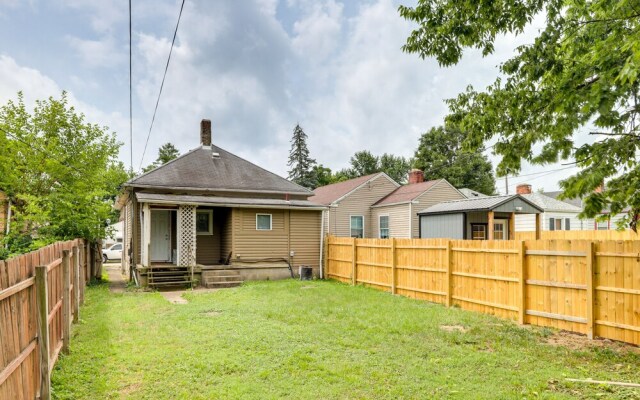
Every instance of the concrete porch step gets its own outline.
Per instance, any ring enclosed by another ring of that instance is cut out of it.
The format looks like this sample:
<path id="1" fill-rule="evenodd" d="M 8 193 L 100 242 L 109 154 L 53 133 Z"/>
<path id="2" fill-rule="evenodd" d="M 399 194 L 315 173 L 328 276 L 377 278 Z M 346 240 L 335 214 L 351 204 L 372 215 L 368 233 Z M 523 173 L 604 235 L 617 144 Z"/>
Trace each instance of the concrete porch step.
<path id="1" fill-rule="evenodd" d="M 210 269 L 208 270 L 202 270 L 202 275 L 203 277 L 208 276 L 240 276 L 240 272 L 236 270 L 222 269 Z"/>
<path id="2" fill-rule="evenodd" d="M 221 276 L 204 276 L 202 279 L 203 282 L 220 282 L 239 281 L 243 281 L 241 277 L 238 275 L 225 276 L 219 275 Z"/>

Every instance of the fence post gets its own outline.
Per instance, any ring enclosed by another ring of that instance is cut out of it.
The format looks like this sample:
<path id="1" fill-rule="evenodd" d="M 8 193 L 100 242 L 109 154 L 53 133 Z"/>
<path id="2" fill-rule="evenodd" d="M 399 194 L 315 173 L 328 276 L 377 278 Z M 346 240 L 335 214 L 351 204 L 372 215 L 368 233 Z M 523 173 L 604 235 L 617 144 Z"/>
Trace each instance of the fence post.
<path id="1" fill-rule="evenodd" d="M 73 291 L 74 299 L 73 322 L 77 323 L 79 319 L 80 288 L 80 254 L 78 246 L 74 246 L 72 250 L 73 254 L 74 266 L 73 264 L 74 274 Z"/>
<path id="2" fill-rule="evenodd" d="M 328 274 L 330 262 L 329 262 L 328 256 L 329 257 L 330 236 L 326 233 L 324 240 L 323 245 L 324 243 L 324 247 L 322 250 L 324 253 L 323 261 L 323 265 L 321 265 L 322 271 L 322 278 L 324 279 L 328 279 L 327 272 Z"/>
<path id="3" fill-rule="evenodd" d="M 586 301 L 587 323 L 587 335 L 588 339 L 593 339 L 594 335 L 594 271 L 595 243 L 591 241 L 588 246 L 586 254 L 586 277 L 587 297 Z"/>
<path id="4" fill-rule="evenodd" d="M 452 272 L 451 247 L 451 241 L 447 239 L 445 250 L 446 277 L 446 306 L 449 307 L 452 305 Z"/>
<path id="5" fill-rule="evenodd" d="M 70 250 L 63 250 L 62 261 L 63 278 L 62 309 L 62 318 L 63 322 L 62 327 L 62 337 L 63 341 L 62 350 L 63 354 L 69 354 L 71 317 L 70 312 L 71 312 L 70 279 Z"/>
<path id="6" fill-rule="evenodd" d="M 102 244 L 97 242 L 96 247 L 96 259 L 97 263 L 96 272 L 95 278 L 99 280 L 103 279 L 102 278 L 103 263 L 102 252 Z M 192 285 L 193 283 L 193 275 L 192 277 Z"/>
<path id="7" fill-rule="evenodd" d="M 526 302 L 526 280 L 527 276 L 526 271 L 526 250 L 524 241 L 518 241 L 518 257 L 520 268 L 520 272 L 519 289 L 518 293 L 519 297 L 519 311 L 518 320 L 519 324 L 525 324 Z"/>
<path id="8" fill-rule="evenodd" d="M 352 285 L 356 286 L 357 280 L 357 275 L 356 277 L 357 269 L 357 265 L 356 267 L 357 261 L 357 249 L 356 238 L 352 238 Z"/>
<path id="9" fill-rule="evenodd" d="M 84 241 L 80 244 L 79 251 L 81 260 L 80 261 L 80 287 L 79 285 L 80 305 L 84 304 L 84 295 L 86 283 L 86 254 Z"/>
<path id="10" fill-rule="evenodd" d="M 87 240 L 86 245 L 86 252 L 85 269 L 84 280 L 85 278 L 85 283 L 89 281 L 91 276 L 91 262 L 92 258 L 91 253 L 91 242 Z"/>
<path id="11" fill-rule="evenodd" d="M 47 266 L 36 266 L 35 271 L 36 297 L 38 317 L 37 321 L 39 353 L 40 385 L 40 400 L 50 400 L 50 380 L 49 325 L 48 320 L 49 314 L 47 273 Z"/>
<path id="12" fill-rule="evenodd" d="M 391 268 L 392 274 L 391 289 L 391 293 L 395 295 L 397 291 L 396 284 L 397 286 L 396 265 L 396 240 L 395 238 L 391 238 Z"/>

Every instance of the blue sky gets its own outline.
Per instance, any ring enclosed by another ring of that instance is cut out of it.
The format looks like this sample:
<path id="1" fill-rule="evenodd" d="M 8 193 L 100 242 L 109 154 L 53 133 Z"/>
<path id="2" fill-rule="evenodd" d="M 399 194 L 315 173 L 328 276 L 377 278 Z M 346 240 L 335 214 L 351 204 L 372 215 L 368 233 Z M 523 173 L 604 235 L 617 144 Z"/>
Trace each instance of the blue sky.
<path id="1" fill-rule="evenodd" d="M 299 122 L 309 136 L 309 147 L 315 160 L 333 169 L 345 168 L 352 153 L 366 149 L 376 154 L 389 153 L 412 157 L 421 133 L 441 123 L 447 110 L 443 100 L 454 96 L 470 84 L 480 88 L 495 80 L 498 64 L 509 57 L 517 45 L 530 41 L 536 30 L 535 23 L 523 36 L 499 38 L 495 54 L 483 59 L 477 51 L 468 51 L 460 65 L 442 69 L 433 61 L 402 53 L 400 48 L 413 26 L 398 16 L 397 5 L 404 2 L 389 0 L 340 1 L 336 0 L 280 0 L 203 1 L 187 0 L 157 117 L 143 165 L 152 162 L 161 143 L 172 142 L 183 152 L 198 145 L 200 119 L 211 118 L 214 143 L 286 177 L 290 134 Z M 57 0 L 45 1 L 0 0 L 0 102 L 4 103 L 22 89 L 28 102 L 69 91 L 72 103 L 92 121 L 110 127 L 122 141 L 121 159 L 129 166 L 128 111 L 128 1 Z M 134 131 L 133 168 L 138 169 L 180 5 L 179 1 L 133 0 Z M 556 182 L 573 170 L 546 175 L 510 179 L 511 191 L 514 185 L 528 180 L 535 188 L 556 189 Z M 548 170 L 555 167 L 526 167 L 522 174 Z M 498 188 L 504 191 L 502 180 Z"/>

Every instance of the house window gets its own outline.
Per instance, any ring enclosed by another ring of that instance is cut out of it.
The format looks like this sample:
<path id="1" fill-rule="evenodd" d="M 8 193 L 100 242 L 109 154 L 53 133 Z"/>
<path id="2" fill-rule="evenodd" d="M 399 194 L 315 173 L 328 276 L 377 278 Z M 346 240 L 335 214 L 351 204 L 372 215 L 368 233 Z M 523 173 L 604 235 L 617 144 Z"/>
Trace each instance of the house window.
<path id="1" fill-rule="evenodd" d="M 609 220 L 607 219 L 608 220 L 598 221 L 597 220 L 596 226 L 596 230 L 608 230 L 609 228 Z"/>
<path id="2" fill-rule="evenodd" d="M 196 213 L 196 231 L 197 235 L 212 235 L 214 230 L 212 229 L 213 223 L 212 218 L 213 210 L 198 210 Z"/>
<path id="3" fill-rule="evenodd" d="M 499 223 L 494 223 L 494 239 L 497 240 L 505 240 L 505 223 L 501 222 Z"/>
<path id="4" fill-rule="evenodd" d="M 389 238 L 389 216 L 385 215 L 381 215 L 379 218 L 379 238 L 384 239 Z"/>
<path id="5" fill-rule="evenodd" d="M 570 218 L 549 218 L 549 229 L 550 231 L 571 230 L 570 222 Z"/>
<path id="6" fill-rule="evenodd" d="M 486 224 L 471 224 L 472 238 L 472 240 L 486 240 L 487 234 L 486 230 L 487 226 Z"/>
<path id="7" fill-rule="evenodd" d="M 256 230 L 272 230 L 272 214 L 256 214 Z"/>
<path id="8" fill-rule="evenodd" d="M 350 234 L 352 238 L 363 238 L 364 236 L 364 217 L 362 216 L 351 216 L 350 219 Z"/>

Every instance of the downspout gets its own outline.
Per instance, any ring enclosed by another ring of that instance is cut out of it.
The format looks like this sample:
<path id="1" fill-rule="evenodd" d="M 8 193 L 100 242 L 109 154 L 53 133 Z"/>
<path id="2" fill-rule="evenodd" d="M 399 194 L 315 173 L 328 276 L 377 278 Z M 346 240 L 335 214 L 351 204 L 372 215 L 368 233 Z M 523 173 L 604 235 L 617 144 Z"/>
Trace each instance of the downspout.
<path id="1" fill-rule="evenodd" d="M 319 263 L 320 269 L 320 279 L 324 279 L 324 272 L 323 274 L 324 268 L 323 263 L 324 259 L 323 254 L 324 256 L 324 245 L 325 247 L 324 238 L 324 222 L 325 210 L 322 210 L 321 217 L 320 248 L 320 265 Z"/>

